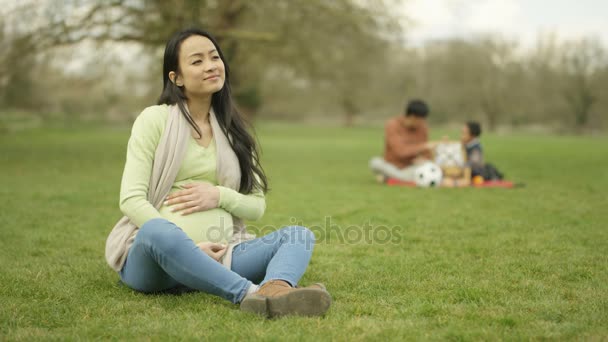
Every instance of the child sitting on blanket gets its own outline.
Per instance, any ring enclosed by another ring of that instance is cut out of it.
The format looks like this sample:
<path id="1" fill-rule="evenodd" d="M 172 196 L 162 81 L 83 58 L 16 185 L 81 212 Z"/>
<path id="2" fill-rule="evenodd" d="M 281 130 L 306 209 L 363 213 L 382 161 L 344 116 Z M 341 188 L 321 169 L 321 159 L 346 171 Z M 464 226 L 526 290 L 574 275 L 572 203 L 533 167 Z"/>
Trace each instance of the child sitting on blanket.
<path id="1" fill-rule="evenodd" d="M 461 141 L 466 151 L 467 159 L 467 165 L 471 170 L 471 177 L 479 176 L 486 180 L 502 180 L 503 176 L 493 165 L 484 163 L 483 150 L 479 138 L 481 134 L 481 127 L 479 123 L 474 121 L 469 121 L 462 127 Z"/>

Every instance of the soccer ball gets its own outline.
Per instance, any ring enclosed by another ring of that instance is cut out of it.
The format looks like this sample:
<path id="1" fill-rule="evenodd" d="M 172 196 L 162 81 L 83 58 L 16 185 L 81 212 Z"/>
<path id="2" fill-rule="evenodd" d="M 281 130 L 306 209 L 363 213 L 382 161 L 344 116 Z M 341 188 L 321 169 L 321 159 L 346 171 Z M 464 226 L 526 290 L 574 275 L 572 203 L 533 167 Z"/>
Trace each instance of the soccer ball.
<path id="1" fill-rule="evenodd" d="M 442 171 L 440 167 L 434 163 L 430 162 L 426 162 L 421 165 L 415 170 L 415 182 L 417 186 L 422 187 L 437 187 L 441 184 L 442 176 Z"/>

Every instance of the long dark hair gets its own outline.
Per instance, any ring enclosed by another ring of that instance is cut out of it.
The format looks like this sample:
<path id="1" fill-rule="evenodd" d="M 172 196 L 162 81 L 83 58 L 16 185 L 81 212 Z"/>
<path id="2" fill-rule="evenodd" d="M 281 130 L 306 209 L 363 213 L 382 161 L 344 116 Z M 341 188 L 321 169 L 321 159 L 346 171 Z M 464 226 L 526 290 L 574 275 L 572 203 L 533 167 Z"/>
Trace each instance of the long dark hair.
<path id="1" fill-rule="evenodd" d="M 255 189 L 259 189 L 266 193 L 268 189 L 268 183 L 264 171 L 259 162 L 259 153 L 254 136 L 248 132 L 252 127 L 243 117 L 238 110 L 232 97 L 229 77 L 230 73 L 228 64 L 217 42 L 211 34 L 199 29 L 191 28 L 175 33 L 167 42 L 164 54 L 163 69 L 163 89 L 157 104 L 178 105 L 182 113 L 201 138 L 202 132 L 184 105 L 187 98 L 182 88 L 171 82 L 168 75 L 172 71 L 180 74 L 179 63 L 179 52 L 182 42 L 190 36 L 199 35 L 208 38 L 214 45 L 225 67 L 225 81 L 221 90 L 213 94 L 211 102 L 218 122 L 224 134 L 229 138 L 230 144 L 238 159 L 241 171 L 240 193 L 249 194 Z"/>

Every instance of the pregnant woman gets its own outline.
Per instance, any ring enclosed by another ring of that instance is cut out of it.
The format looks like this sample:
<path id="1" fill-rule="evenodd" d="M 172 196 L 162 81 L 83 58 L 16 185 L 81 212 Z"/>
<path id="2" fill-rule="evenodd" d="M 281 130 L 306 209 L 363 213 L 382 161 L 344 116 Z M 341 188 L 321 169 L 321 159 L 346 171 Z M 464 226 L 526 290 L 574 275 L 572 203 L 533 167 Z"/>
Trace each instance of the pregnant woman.
<path id="1" fill-rule="evenodd" d="M 198 29 L 190 29 L 175 34 L 166 45 L 163 67 L 163 90 L 157 105 L 146 108 L 135 120 L 128 144 L 126 162 L 120 190 L 120 207 L 125 216 L 114 227 L 106 242 L 106 259 L 110 266 L 119 273 L 122 282 L 134 290 L 148 293 L 164 291 L 183 286 L 222 297 L 234 303 L 239 303 L 242 310 L 272 317 L 287 315 L 323 315 L 330 306 L 331 298 L 322 283 L 303 288 L 297 286 L 311 259 L 314 242 L 314 234 L 305 227 L 289 226 L 255 239 L 246 232 L 243 220 L 258 220 L 265 210 L 266 177 L 259 163 L 256 143 L 232 100 L 229 78 L 229 70 L 219 46 L 212 36 Z"/>

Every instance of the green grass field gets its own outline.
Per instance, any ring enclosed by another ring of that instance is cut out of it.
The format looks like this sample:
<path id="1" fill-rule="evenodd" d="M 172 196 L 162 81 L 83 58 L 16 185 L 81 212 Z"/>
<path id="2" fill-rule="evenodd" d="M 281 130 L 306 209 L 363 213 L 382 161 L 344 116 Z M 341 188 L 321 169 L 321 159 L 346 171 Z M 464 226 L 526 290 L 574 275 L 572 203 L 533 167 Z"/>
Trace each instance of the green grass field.
<path id="1" fill-rule="evenodd" d="M 36 129 L 0 134 L 0 340 L 64 339 L 127 339 L 150 340 L 184 339 L 345 340 L 394 339 L 421 340 L 608 339 L 608 138 L 528 136 L 485 136 L 484 141 L 487 159 L 504 171 L 510 179 L 527 183 L 522 189 L 426 189 L 387 187 L 374 183 L 366 162 L 383 148 L 380 128 L 333 128 L 263 124 L 258 132 L 263 149 L 263 162 L 272 184 L 265 216 L 255 227 L 276 228 L 296 222 L 313 228 L 319 240 L 309 269 L 301 283 L 325 282 L 334 299 L 333 306 L 324 318 L 289 317 L 272 321 L 240 312 L 235 305 L 203 293 L 176 295 L 141 295 L 117 284 L 118 277 L 105 263 L 103 255 L 106 236 L 119 216 L 118 196 L 128 130 L 107 128 L 72 128 Z"/>

